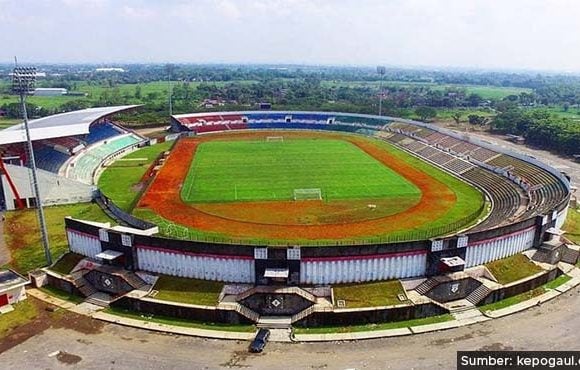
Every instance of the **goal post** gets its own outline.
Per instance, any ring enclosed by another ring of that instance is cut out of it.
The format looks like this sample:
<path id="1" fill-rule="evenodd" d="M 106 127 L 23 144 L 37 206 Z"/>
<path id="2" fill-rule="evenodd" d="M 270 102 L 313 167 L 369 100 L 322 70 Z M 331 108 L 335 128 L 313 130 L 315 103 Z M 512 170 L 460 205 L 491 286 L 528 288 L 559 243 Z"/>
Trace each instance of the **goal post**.
<path id="1" fill-rule="evenodd" d="M 295 201 L 304 200 L 322 200 L 322 192 L 320 188 L 309 188 L 307 189 L 294 189 L 293 194 L 293 198 Z"/>
<path id="2" fill-rule="evenodd" d="M 282 142 L 284 141 L 284 137 L 282 136 L 267 136 L 266 139 L 267 142 Z"/>

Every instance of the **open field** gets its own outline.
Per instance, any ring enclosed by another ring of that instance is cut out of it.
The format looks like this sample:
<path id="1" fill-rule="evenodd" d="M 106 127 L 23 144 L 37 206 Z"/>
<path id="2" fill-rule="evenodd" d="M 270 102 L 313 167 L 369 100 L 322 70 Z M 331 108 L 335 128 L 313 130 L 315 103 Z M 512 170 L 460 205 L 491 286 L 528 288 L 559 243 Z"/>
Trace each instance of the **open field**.
<path id="1" fill-rule="evenodd" d="M 221 209 L 209 209 L 204 205 L 188 205 L 183 202 L 180 195 L 182 185 L 188 172 L 187 163 L 191 163 L 198 146 L 210 140 L 254 140 L 277 134 L 273 132 L 260 131 L 211 135 L 179 141 L 155 180 L 142 197 L 134 213 L 155 222 L 171 236 L 200 240 L 227 241 L 228 237 L 235 240 L 285 242 L 291 241 L 303 245 L 315 245 L 308 241 L 315 240 L 320 243 L 335 243 L 335 239 L 362 239 L 378 237 L 372 242 L 420 239 L 452 231 L 449 227 L 455 228 L 455 222 L 462 222 L 461 227 L 470 222 L 466 217 L 477 216 L 482 211 L 483 199 L 481 193 L 469 185 L 446 173 L 384 142 L 361 136 L 335 133 L 284 131 L 284 135 L 293 138 L 318 138 L 346 140 L 412 183 L 421 191 L 422 197 L 418 203 L 401 212 L 384 217 L 378 217 L 367 209 L 365 218 L 336 218 L 324 223 L 316 215 L 328 202 L 310 201 L 226 202 L 220 204 Z M 263 221 L 271 216 L 277 219 L 289 214 L 295 219 L 286 219 L 286 223 L 267 224 Z M 168 230 L 171 223 L 183 226 L 178 236 Z"/>
<path id="2" fill-rule="evenodd" d="M 279 200 L 293 200 L 294 189 L 321 189 L 323 201 L 356 198 L 408 197 L 418 198 L 420 193 L 417 187 L 349 142 L 339 140 L 309 139 L 294 140 L 288 139 L 283 142 L 251 141 L 221 141 L 207 142 L 199 145 L 182 190 L 182 199 L 187 202 L 217 202 Z"/>
<path id="3" fill-rule="evenodd" d="M 129 213 L 132 209 L 143 189 L 140 183 L 143 177 L 154 160 L 163 152 L 170 149 L 174 142 L 170 141 L 140 149 L 118 160 L 111 165 L 101 174 L 98 184 L 100 190 L 108 197 L 112 199 L 115 204 Z"/>
<path id="4" fill-rule="evenodd" d="M 452 89 L 465 89 L 468 94 L 474 93 L 479 95 L 484 99 L 500 99 L 510 95 L 517 95 L 523 92 L 529 93 L 533 90 L 525 88 L 509 87 L 495 86 L 473 85 L 447 84 L 441 84 L 433 82 L 415 82 L 393 81 L 384 81 L 382 85 L 386 86 L 403 87 L 407 88 L 414 87 L 427 87 L 436 90 L 443 90 L 447 88 Z M 322 86 L 333 87 L 361 87 L 370 86 L 377 87 L 380 85 L 380 81 L 322 81 Z"/>
<path id="5" fill-rule="evenodd" d="M 7 212 L 4 224 L 4 232 L 6 244 L 10 251 L 12 259 L 11 266 L 18 271 L 24 273 L 46 265 L 35 209 L 31 209 Z M 111 221 L 95 203 L 82 203 L 81 204 L 47 207 L 45 212 L 51 252 L 54 260 L 69 250 L 64 225 L 64 218 L 68 216 L 100 222 L 107 222 Z"/>

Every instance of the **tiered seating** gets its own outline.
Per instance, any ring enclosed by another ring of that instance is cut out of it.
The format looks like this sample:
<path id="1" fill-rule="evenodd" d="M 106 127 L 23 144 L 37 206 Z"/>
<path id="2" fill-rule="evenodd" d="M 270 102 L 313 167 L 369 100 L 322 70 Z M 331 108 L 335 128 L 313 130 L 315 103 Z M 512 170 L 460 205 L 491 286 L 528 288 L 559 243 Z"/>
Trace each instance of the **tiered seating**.
<path id="1" fill-rule="evenodd" d="M 493 151 L 482 147 L 479 147 L 468 154 L 470 157 L 481 162 L 486 162 L 493 158 L 494 157 L 499 155 L 499 153 Z"/>
<path id="2" fill-rule="evenodd" d="M 466 171 L 472 168 L 474 168 L 474 165 L 470 164 L 470 163 L 460 159 L 456 158 L 455 158 L 450 161 L 445 163 L 443 166 L 448 169 L 452 172 L 456 174 L 461 174 Z"/>
<path id="3" fill-rule="evenodd" d="M 388 140 L 394 143 L 398 143 L 403 140 L 407 138 L 408 137 L 402 134 L 396 133 L 395 135 L 391 136 Z"/>
<path id="4" fill-rule="evenodd" d="M 404 146 L 407 148 L 407 149 L 413 152 L 418 152 L 426 147 L 427 145 L 421 142 L 415 140 Z"/>
<path id="5" fill-rule="evenodd" d="M 442 134 L 438 132 L 434 132 L 434 133 L 424 138 L 431 144 L 435 144 L 447 137 L 449 136 Z"/>
<path id="6" fill-rule="evenodd" d="M 88 148 L 85 152 L 78 154 L 78 159 L 70 169 L 67 175 L 70 178 L 86 183 L 91 184 L 93 175 L 94 172 L 106 157 L 122 149 L 138 143 L 141 139 L 133 135 L 129 135 L 118 138 L 115 138 L 108 141 L 104 144 Z"/>
<path id="7" fill-rule="evenodd" d="M 428 146 L 420 152 L 420 155 L 425 158 L 428 158 L 436 154 L 442 152 L 431 146 Z"/>
<path id="8" fill-rule="evenodd" d="M 323 114 L 315 114 L 299 113 L 295 113 L 293 114 L 292 115 L 292 121 L 294 122 L 315 123 L 326 124 L 329 118 L 333 118 L 332 117 L 331 115 Z"/>
<path id="9" fill-rule="evenodd" d="M 335 116 L 335 122 L 342 124 L 364 124 L 374 126 L 382 126 L 390 122 L 384 119 L 378 119 L 363 117 L 341 116 Z"/>
<path id="10" fill-rule="evenodd" d="M 65 152 L 72 154 L 76 153 L 84 148 L 84 144 L 78 139 L 74 137 L 61 137 L 59 138 L 55 138 L 43 140 L 43 144 L 51 147 L 58 151 Z"/>
<path id="11" fill-rule="evenodd" d="M 475 230 L 482 230 L 503 224 L 508 223 L 512 217 L 516 214 L 521 203 L 520 199 L 523 198 L 523 193 L 519 187 L 507 179 L 477 166 L 464 172 L 462 177 L 483 188 L 488 192 L 493 201 L 494 205 L 493 211 L 489 217 L 475 228 Z"/>
<path id="12" fill-rule="evenodd" d="M 561 201 L 565 196 L 567 191 L 563 185 L 557 178 L 546 171 L 532 164 L 519 159 L 503 154 L 494 158 L 486 163 L 497 167 L 504 168 L 509 167 L 511 173 L 521 178 L 524 182 L 530 186 L 531 190 L 529 193 L 530 197 L 530 202 L 526 215 L 531 215 L 544 212 L 549 211 Z"/>
<path id="13" fill-rule="evenodd" d="M 63 164 L 70 158 L 70 156 L 54 149 L 48 146 L 42 146 L 38 145 L 40 146 L 34 148 L 35 158 L 37 167 L 53 173 L 58 173 Z"/>
<path id="14" fill-rule="evenodd" d="M 434 132 L 433 130 L 425 128 L 421 128 L 420 130 L 414 132 L 414 135 L 422 138 L 426 138 L 433 134 Z"/>
<path id="15" fill-rule="evenodd" d="M 285 121 L 286 115 L 287 114 L 279 113 L 249 113 L 246 115 L 249 121 L 249 123 L 255 122 L 270 121 Z"/>
<path id="16" fill-rule="evenodd" d="M 445 136 L 442 140 L 440 140 L 437 144 L 442 147 L 448 149 L 460 143 L 461 143 L 461 141 L 453 137 L 449 136 Z"/>
<path id="17" fill-rule="evenodd" d="M 109 123 L 101 123 L 93 125 L 89 128 L 89 133 L 84 140 L 88 145 L 93 144 L 98 142 L 121 134 L 126 133 L 116 126 Z"/>
<path id="18" fill-rule="evenodd" d="M 457 144 L 451 147 L 451 150 L 456 153 L 463 155 L 476 149 L 480 147 L 475 145 L 468 142 L 462 141 Z"/>
<path id="19" fill-rule="evenodd" d="M 210 116 L 202 116 L 181 118 L 180 122 L 193 131 L 197 133 L 213 132 L 218 131 L 239 130 L 248 128 L 248 124 L 243 119 L 242 115 L 212 115 Z"/>
<path id="20" fill-rule="evenodd" d="M 443 165 L 448 162 L 456 158 L 449 154 L 442 151 L 438 151 L 429 157 L 430 160 L 438 164 Z"/>

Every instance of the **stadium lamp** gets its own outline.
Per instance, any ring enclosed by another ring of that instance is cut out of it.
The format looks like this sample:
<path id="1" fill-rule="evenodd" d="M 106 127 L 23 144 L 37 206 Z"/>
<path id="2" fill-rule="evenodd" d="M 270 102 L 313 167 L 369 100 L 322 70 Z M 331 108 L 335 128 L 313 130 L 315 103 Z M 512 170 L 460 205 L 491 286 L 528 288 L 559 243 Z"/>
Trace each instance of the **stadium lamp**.
<path id="1" fill-rule="evenodd" d="M 377 115 L 381 116 L 382 114 L 382 110 L 383 90 L 383 78 L 386 73 L 386 68 L 383 66 L 377 66 L 377 72 L 380 76 L 379 95 L 379 114 Z"/>
<path id="2" fill-rule="evenodd" d="M 40 226 L 42 241 L 44 249 L 46 261 L 48 265 L 52 265 L 52 259 L 49 247 L 48 235 L 41 197 L 38 182 L 36 162 L 30 134 L 26 104 L 26 96 L 33 91 L 36 80 L 36 67 L 20 67 L 16 66 L 13 71 L 12 86 L 13 92 L 20 96 L 21 110 L 26 135 L 28 156 L 32 175 L 32 185 L 36 202 L 37 213 Z"/>

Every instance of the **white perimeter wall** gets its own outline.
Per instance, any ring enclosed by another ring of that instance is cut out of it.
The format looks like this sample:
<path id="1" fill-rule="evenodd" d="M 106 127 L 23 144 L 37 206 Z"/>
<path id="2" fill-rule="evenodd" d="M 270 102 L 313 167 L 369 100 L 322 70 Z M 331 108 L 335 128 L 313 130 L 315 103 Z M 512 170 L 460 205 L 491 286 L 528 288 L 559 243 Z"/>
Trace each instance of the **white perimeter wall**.
<path id="1" fill-rule="evenodd" d="M 305 260 L 301 260 L 300 282 L 306 284 L 331 284 L 370 281 L 386 280 L 424 275 L 426 270 L 426 252 L 386 255 L 372 257 L 324 258 Z"/>
<path id="2" fill-rule="evenodd" d="M 476 242 L 472 244 L 468 244 L 467 248 L 465 261 L 466 263 L 465 267 L 467 268 L 487 263 L 499 259 L 508 257 L 533 247 L 534 236 L 536 228 L 533 227 L 504 236 L 498 237 L 493 239 Z"/>
<path id="3" fill-rule="evenodd" d="M 182 277 L 228 282 L 245 283 L 254 283 L 255 279 L 254 261 L 253 258 L 238 258 L 234 256 L 224 256 L 200 255 L 176 252 L 169 250 L 161 250 L 138 246 L 137 249 L 137 266 L 141 270 Z"/>
<path id="4" fill-rule="evenodd" d="M 67 236 L 69 244 L 70 249 L 72 252 L 86 256 L 86 257 L 95 258 L 96 254 L 101 253 L 101 243 L 99 239 L 95 236 L 90 235 L 75 231 L 67 230 Z"/>

